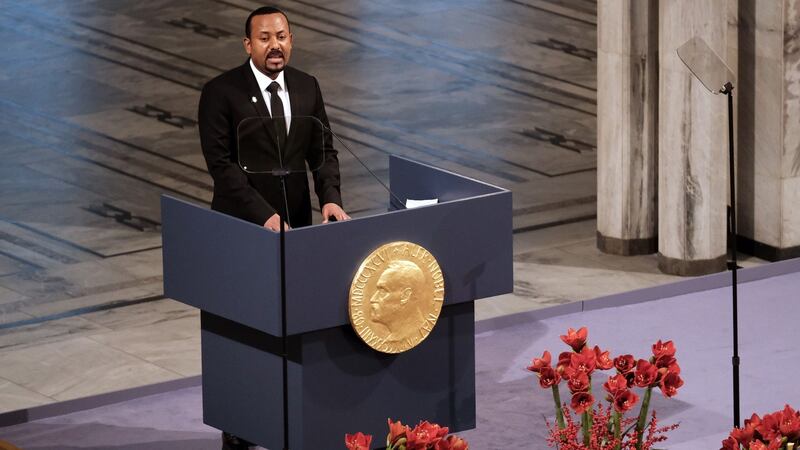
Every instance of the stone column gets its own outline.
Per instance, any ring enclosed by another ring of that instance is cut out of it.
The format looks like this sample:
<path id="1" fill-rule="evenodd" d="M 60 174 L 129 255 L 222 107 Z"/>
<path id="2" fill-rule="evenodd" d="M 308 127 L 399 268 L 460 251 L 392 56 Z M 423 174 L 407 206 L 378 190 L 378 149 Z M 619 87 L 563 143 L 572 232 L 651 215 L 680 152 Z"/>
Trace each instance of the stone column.
<path id="1" fill-rule="evenodd" d="M 800 0 L 782 0 L 772 1 L 740 0 L 739 8 L 741 21 L 739 36 L 741 52 L 739 70 L 739 117 L 738 139 L 739 227 L 741 249 L 758 257 L 773 261 L 800 256 Z"/>
<path id="2" fill-rule="evenodd" d="M 598 3 L 598 91 L 597 95 L 598 157 L 597 245 L 600 250 L 611 254 L 630 255 L 655 253 L 657 244 L 656 232 L 657 210 L 656 197 L 657 177 L 658 38 L 658 0 L 603 0 Z"/>
<path id="3" fill-rule="evenodd" d="M 659 136 L 658 189 L 659 223 L 658 228 L 659 268 L 666 273 L 681 275 L 698 275 L 722 271 L 726 266 L 727 233 L 726 226 L 728 156 L 727 101 L 725 96 L 710 94 L 677 57 L 676 49 L 695 35 L 702 37 L 721 58 L 728 58 L 728 20 L 731 0 L 671 0 L 659 2 Z"/>

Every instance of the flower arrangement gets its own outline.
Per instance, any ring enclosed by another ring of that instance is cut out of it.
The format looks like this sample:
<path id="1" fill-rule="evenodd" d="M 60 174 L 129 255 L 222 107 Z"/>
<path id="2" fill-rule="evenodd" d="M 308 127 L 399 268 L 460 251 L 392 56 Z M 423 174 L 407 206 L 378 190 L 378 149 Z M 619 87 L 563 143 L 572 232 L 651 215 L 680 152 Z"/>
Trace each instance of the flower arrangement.
<path id="1" fill-rule="evenodd" d="M 762 418 L 754 413 L 749 420 L 745 420 L 744 427 L 740 428 L 734 428 L 728 437 L 722 443 L 721 450 L 795 450 L 800 448 L 800 413 L 788 405 L 785 405 L 784 409 L 766 415 Z"/>
<path id="2" fill-rule="evenodd" d="M 468 450 L 469 446 L 466 441 L 454 435 L 448 435 L 449 429 L 423 420 L 414 428 L 404 425 L 399 421 L 395 422 L 388 418 L 389 431 L 386 441 L 386 450 Z M 373 436 L 359 432 L 353 435 L 345 434 L 345 444 L 348 450 L 369 450 Z"/>
<path id="3" fill-rule="evenodd" d="M 534 358 L 528 370 L 537 373 L 540 387 L 552 390 L 556 413 L 556 426 L 548 425 L 550 432 L 547 445 L 565 450 L 650 450 L 655 443 L 667 440 L 666 433 L 677 428 L 677 424 L 659 428 L 655 410 L 647 419 L 653 388 L 659 388 L 665 397 L 672 398 L 683 384 L 672 341 L 664 342 L 660 340 L 652 346 L 653 355 L 647 360 L 643 359 L 636 360 L 633 355 L 626 354 L 612 358 L 609 351 L 603 351 L 597 346 L 590 348 L 587 343 L 588 330 L 584 327 L 576 331 L 571 328 L 560 339 L 573 350 L 560 354 L 555 367 L 551 366 L 552 358 L 549 351 L 544 351 L 542 358 Z M 595 371 L 616 369 L 616 375 L 609 377 L 603 386 L 609 406 L 605 407 L 594 399 L 591 382 Z M 628 418 L 624 415 L 633 409 L 640 400 L 633 388 L 645 389 L 637 418 Z M 570 404 L 562 404 L 559 386 L 564 380 L 571 395 Z M 573 418 L 572 411 L 580 417 L 580 424 Z"/>

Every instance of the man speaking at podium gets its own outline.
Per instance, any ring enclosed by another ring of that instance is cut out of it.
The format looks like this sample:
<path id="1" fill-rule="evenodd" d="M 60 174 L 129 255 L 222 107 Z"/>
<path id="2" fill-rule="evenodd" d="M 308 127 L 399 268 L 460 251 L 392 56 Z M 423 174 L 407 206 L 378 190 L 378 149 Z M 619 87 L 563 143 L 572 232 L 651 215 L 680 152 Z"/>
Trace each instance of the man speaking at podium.
<path id="1" fill-rule="evenodd" d="M 246 173 L 238 165 L 237 128 L 242 120 L 255 117 L 270 117 L 274 120 L 284 119 L 286 126 L 281 130 L 291 136 L 291 117 L 311 116 L 330 128 L 318 82 L 313 76 L 288 66 L 292 49 L 292 34 L 287 16 L 279 9 L 272 7 L 261 7 L 252 12 L 245 23 L 244 49 L 250 57 L 245 64 L 219 75 L 204 86 L 199 103 L 198 119 L 202 150 L 214 183 L 212 209 L 261 225 L 273 231 L 278 231 L 280 226 L 280 212 L 285 209 L 279 178 L 267 173 Z M 329 131 L 325 131 L 323 165 L 312 173 L 315 191 L 319 200 L 324 224 L 330 219 L 345 220 L 350 218 L 342 208 L 338 159 Z M 286 184 L 289 224 L 294 227 L 311 225 L 311 203 L 306 173 L 292 173 L 286 176 Z M 316 149 L 294 147 L 290 139 L 285 142 L 285 153 L 300 151 L 307 156 Z M 303 142 L 314 142 L 305 138 Z"/>
<path id="2" fill-rule="evenodd" d="M 202 150 L 214 182 L 213 209 L 261 225 L 273 231 L 280 231 L 280 214 L 285 208 L 279 178 L 270 174 L 247 173 L 238 165 L 237 130 L 242 120 L 255 117 L 268 117 L 285 122 L 285 152 L 302 151 L 307 159 L 315 149 L 299 148 L 290 141 L 291 117 L 310 116 L 319 120 L 327 128 L 329 124 L 318 82 L 313 76 L 288 66 L 292 48 L 292 35 L 287 15 L 273 6 L 255 9 L 247 18 L 243 42 L 245 50 L 250 57 L 246 63 L 222 74 L 207 83 L 202 90 L 198 114 Z M 330 132 L 326 131 L 322 167 L 312 172 L 315 190 L 319 200 L 324 224 L 330 219 L 345 220 L 350 218 L 342 208 L 337 153 L 333 147 Z M 294 227 L 311 225 L 311 203 L 306 173 L 292 173 L 286 176 L 289 224 Z M 245 450 L 253 444 L 223 432 L 222 450 Z M 302 142 L 313 142 L 313 139 L 303 139 Z"/>

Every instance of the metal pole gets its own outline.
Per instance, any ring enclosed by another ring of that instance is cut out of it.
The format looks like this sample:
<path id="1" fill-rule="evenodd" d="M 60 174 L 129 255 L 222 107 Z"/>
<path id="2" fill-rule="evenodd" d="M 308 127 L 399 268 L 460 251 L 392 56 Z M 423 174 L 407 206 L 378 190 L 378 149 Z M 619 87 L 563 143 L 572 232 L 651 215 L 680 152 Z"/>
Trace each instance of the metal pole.
<path id="1" fill-rule="evenodd" d="M 733 373 L 733 404 L 734 426 L 740 428 L 740 397 L 739 368 L 740 362 L 738 346 L 738 309 L 737 286 L 737 237 L 736 214 L 735 162 L 734 143 L 733 104 L 733 85 L 729 82 L 724 85 L 722 92 L 726 94 L 728 99 L 729 157 L 730 209 L 729 215 L 730 225 L 730 239 L 732 250 L 732 305 L 733 327 L 733 355 L 732 359 Z"/>
<path id="2" fill-rule="evenodd" d="M 282 340 L 282 367 L 283 389 L 284 445 L 282 450 L 289 450 L 289 417 L 288 386 L 288 348 L 287 325 L 287 307 L 285 261 L 285 226 L 284 221 L 288 219 L 288 205 L 284 205 L 286 208 L 283 215 L 279 215 L 280 225 L 280 260 L 281 288 Z M 286 200 L 286 193 L 285 174 L 280 176 L 281 186 L 284 198 Z"/>

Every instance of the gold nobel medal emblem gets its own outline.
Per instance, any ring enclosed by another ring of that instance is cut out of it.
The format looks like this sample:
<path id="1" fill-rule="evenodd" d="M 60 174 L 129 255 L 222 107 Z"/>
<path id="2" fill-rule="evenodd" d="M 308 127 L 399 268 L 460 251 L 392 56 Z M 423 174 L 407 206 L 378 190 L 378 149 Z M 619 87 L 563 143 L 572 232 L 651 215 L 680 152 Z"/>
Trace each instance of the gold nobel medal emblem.
<path id="1" fill-rule="evenodd" d="M 426 249 L 414 243 L 400 241 L 383 245 L 371 253 L 361 264 L 352 282 L 349 297 L 349 312 L 351 324 L 360 338 L 373 349 L 386 353 L 402 353 L 418 345 L 431 333 L 438 319 L 444 300 L 444 278 L 437 261 Z"/>

